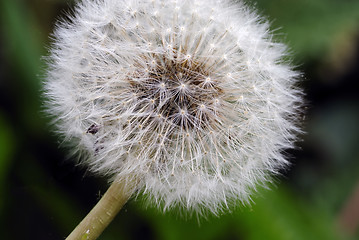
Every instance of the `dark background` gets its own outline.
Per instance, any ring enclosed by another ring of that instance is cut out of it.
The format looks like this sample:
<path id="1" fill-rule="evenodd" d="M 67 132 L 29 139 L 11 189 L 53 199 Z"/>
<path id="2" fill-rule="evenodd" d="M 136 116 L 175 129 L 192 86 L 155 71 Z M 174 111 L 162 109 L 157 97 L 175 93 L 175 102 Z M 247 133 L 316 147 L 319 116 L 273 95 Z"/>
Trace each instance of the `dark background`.
<path id="1" fill-rule="evenodd" d="M 144 206 L 141 198 L 130 201 L 100 238 L 105 240 L 122 239 L 271 239 L 279 240 L 304 239 L 359 239 L 359 97 L 357 83 L 359 75 L 359 0 L 259 0 L 248 2 L 257 7 L 260 13 L 269 19 L 277 38 L 289 44 L 297 69 L 305 74 L 301 83 L 305 91 L 307 103 L 306 114 L 302 116 L 305 133 L 298 145 L 298 149 L 290 151 L 292 166 L 278 178 L 271 191 L 261 189 L 253 198 L 253 206 L 239 207 L 232 212 L 219 217 L 211 217 L 207 219 L 183 218 L 178 211 L 163 214 L 156 209 Z M 67 159 L 66 151 L 58 147 L 60 140 L 52 132 L 48 124 L 49 119 L 42 113 L 41 84 L 46 67 L 40 57 L 47 54 L 46 48 L 49 44 L 49 36 L 57 19 L 64 17 L 73 4 L 71 0 L 0 0 L 0 220 L 0 239 L 64 239 L 92 207 L 107 188 L 106 179 L 94 176 L 75 165 L 71 159 Z"/>

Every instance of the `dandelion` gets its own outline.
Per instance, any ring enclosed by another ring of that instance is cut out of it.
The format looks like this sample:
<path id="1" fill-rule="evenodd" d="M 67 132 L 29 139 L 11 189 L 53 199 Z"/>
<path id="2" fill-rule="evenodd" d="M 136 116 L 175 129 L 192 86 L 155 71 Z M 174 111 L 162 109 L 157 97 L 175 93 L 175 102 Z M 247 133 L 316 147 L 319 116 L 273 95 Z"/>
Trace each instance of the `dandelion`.
<path id="1" fill-rule="evenodd" d="M 165 211 L 176 206 L 201 214 L 207 211 L 216 214 L 238 202 L 247 203 L 251 194 L 258 184 L 263 184 L 288 163 L 282 151 L 292 147 L 299 129 L 295 123 L 302 93 L 295 86 L 299 75 L 282 59 L 287 56 L 284 44 L 273 42 L 268 23 L 241 2 L 210 0 L 84 0 L 77 4 L 74 16 L 67 22 L 61 22 L 55 32 L 55 39 L 49 59 L 49 69 L 45 86 L 48 112 L 55 117 L 55 124 L 67 143 L 71 142 L 75 153 L 81 156 L 80 161 L 94 172 L 112 178 L 114 193 L 124 198 L 118 210 L 134 192 L 147 194 L 149 200 Z M 92 228 L 84 228 L 81 234 L 91 235 Z"/>

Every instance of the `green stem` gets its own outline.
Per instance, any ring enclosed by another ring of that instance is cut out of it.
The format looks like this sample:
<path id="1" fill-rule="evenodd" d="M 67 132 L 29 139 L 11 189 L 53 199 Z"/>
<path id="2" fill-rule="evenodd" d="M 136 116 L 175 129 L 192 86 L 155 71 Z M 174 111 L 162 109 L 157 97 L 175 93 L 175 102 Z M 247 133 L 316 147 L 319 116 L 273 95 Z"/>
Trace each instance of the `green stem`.
<path id="1" fill-rule="evenodd" d="M 127 182 L 121 181 L 120 179 L 116 179 L 109 188 L 100 200 L 95 206 L 89 213 L 79 224 L 71 233 L 65 240 L 95 240 L 104 230 L 110 223 L 118 213 L 131 196 L 135 189 L 134 185 Z"/>

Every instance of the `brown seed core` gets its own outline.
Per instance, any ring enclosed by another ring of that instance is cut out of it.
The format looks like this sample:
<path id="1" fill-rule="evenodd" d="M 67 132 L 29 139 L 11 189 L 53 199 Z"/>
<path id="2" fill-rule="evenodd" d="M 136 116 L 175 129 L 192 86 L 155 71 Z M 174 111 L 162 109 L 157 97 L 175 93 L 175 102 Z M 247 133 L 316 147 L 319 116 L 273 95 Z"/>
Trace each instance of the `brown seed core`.
<path id="1" fill-rule="evenodd" d="M 135 93 L 140 103 L 137 107 L 138 110 L 148 111 L 149 110 L 156 116 L 161 115 L 170 123 L 188 130 L 196 128 L 203 129 L 210 126 L 216 114 L 216 108 L 219 103 L 218 99 L 223 92 L 219 86 L 218 76 L 213 73 L 206 70 L 206 66 L 198 61 L 190 59 L 184 59 L 180 60 L 175 57 L 168 59 L 163 56 L 156 56 L 148 65 L 148 69 L 139 71 L 129 80 L 132 92 Z"/>

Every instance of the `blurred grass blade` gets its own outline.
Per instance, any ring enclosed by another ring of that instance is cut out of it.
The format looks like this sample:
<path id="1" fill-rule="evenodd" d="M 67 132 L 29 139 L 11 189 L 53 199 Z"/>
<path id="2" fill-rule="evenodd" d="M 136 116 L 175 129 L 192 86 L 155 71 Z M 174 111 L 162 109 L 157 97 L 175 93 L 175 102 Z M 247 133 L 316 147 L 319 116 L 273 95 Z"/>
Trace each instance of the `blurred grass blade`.
<path id="1" fill-rule="evenodd" d="M 8 173 L 9 171 L 15 148 L 15 140 L 11 127 L 2 114 L 2 112 L 0 112 L 0 213 L 3 213 L 2 209 L 4 205 L 4 200 L 8 198 L 5 197 L 5 192 L 7 191 L 6 186 L 10 186 L 7 182 Z"/>

